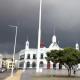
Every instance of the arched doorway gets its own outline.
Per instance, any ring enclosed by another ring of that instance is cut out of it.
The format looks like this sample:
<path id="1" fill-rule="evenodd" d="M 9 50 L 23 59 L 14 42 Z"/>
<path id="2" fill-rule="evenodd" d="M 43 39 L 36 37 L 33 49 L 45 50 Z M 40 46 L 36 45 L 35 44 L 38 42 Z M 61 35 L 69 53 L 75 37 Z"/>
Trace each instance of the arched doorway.
<path id="1" fill-rule="evenodd" d="M 59 63 L 59 69 L 62 69 L 62 64 Z"/>
<path id="2" fill-rule="evenodd" d="M 53 69 L 56 69 L 56 63 L 53 63 Z"/>
<path id="3" fill-rule="evenodd" d="M 48 60 L 47 65 L 47 69 L 50 69 L 50 62 Z"/>
<path id="4" fill-rule="evenodd" d="M 39 66 L 42 67 L 44 66 L 43 61 L 40 61 L 40 62 Z"/>
<path id="5" fill-rule="evenodd" d="M 36 62 L 33 62 L 32 64 L 32 68 L 36 68 Z"/>

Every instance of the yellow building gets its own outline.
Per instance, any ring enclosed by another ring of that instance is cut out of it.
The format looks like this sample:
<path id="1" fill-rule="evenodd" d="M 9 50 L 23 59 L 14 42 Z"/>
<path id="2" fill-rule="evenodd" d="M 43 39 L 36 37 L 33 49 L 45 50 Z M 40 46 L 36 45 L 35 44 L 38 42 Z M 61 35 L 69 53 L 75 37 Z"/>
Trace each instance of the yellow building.
<path id="1" fill-rule="evenodd" d="M 14 61 L 10 58 L 3 58 L 3 67 L 5 67 L 7 69 L 11 69 L 13 65 L 13 68 L 15 68 L 15 63 L 12 62 Z"/>

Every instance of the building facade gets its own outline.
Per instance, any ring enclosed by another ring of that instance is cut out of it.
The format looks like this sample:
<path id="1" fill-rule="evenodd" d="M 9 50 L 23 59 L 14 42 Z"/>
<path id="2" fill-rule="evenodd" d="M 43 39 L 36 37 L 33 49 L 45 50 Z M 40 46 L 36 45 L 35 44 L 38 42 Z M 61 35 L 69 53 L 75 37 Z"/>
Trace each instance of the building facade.
<path id="1" fill-rule="evenodd" d="M 24 69 L 31 68 L 36 68 L 37 62 L 37 56 L 38 50 L 34 48 L 29 48 L 29 41 L 27 40 L 26 42 L 25 49 L 20 51 L 19 54 L 19 68 L 26 68 Z M 52 50 L 63 50 L 63 48 L 60 48 L 57 42 L 56 37 L 54 34 L 52 37 L 52 41 L 48 48 L 47 49 L 44 45 L 44 43 L 41 43 L 40 47 L 39 60 L 39 67 L 44 68 L 50 68 L 48 69 L 52 68 L 57 69 L 61 69 L 63 67 L 64 69 L 64 66 L 60 64 L 59 63 L 55 64 L 51 62 L 50 63 L 46 61 L 45 56 L 46 58 L 46 53 Z"/>
<path id="2" fill-rule="evenodd" d="M 13 59 L 11 58 L 3 58 L 2 63 L 2 67 L 8 69 L 6 70 L 12 69 L 12 65 L 14 69 L 15 67 L 15 63 L 13 63 Z"/>
<path id="3" fill-rule="evenodd" d="M 46 54 L 46 53 L 52 50 L 63 50 L 63 48 L 60 48 L 57 42 L 56 37 L 54 34 L 52 38 L 52 42 L 47 49 L 44 45 L 44 43 L 41 43 L 40 47 L 39 60 L 39 67 L 42 68 L 47 69 L 45 68 L 50 69 L 52 68 L 57 69 L 63 69 L 61 68 L 65 69 L 65 66 L 60 64 L 59 63 L 55 64 L 51 62 L 47 62 L 46 58 L 45 60 Z M 22 68 L 27 69 L 32 68 L 36 68 L 37 62 L 37 56 L 38 50 L 34 48 L 29 48 L 29 41 L 27 40 L 26 42 L 25 49 L 20 51 L 19 54 L 19 63 L 18 67 L 24 69 Z M 76 43 L 75 47 L 78 51 L 79 49 L 79 45 L 80 44 Z M 78 66 L 80 69 L 80 64 Z"/>

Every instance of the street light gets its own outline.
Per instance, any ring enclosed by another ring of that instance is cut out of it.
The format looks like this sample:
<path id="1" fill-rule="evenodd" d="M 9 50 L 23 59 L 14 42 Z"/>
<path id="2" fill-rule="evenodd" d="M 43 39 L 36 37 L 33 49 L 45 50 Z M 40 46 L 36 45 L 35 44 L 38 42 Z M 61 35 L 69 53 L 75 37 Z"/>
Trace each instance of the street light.
<path id="1" fill-rule="evenodd" d="M 17 35 L 17 31 L 18 27 L 17 26 L 9 25 L 7 26 L 11 27 L 16 28 L 15 37 L 14 48 L 13 56 L 12 67 L 11 72 L 11 76 L 13 76 L 13 72 L 14 68 L 13 69 L 14 59 L 16 47 L 16 43 Z"/>

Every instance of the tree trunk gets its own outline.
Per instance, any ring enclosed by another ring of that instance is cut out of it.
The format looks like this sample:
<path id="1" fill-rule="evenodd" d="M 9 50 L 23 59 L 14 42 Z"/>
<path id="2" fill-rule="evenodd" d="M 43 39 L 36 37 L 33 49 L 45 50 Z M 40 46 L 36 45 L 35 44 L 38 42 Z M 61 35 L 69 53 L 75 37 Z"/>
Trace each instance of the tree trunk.
<path id="1" fill-rule="evenodd" d="M 68 75 L 70 78 L 71 74 L 71 68 L 69 68 L 68 71 Z"/>

